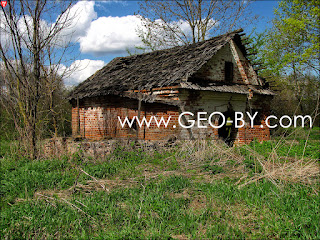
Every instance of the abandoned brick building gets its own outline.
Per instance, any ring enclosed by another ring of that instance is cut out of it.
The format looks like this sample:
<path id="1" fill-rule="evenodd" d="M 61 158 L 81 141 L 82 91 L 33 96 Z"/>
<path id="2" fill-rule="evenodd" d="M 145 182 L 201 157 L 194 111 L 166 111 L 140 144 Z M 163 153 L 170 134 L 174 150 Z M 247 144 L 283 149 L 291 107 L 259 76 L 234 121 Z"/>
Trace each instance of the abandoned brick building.
<path id="1" fill-rule="evenodd" d="M 269 112 L 270 101 L 274 94 L 258 76 L 246 57 L 247 53 L 244 45 L 241 40 L 242 30 L 238 30 L 194 44 L 125 57 L 118 57 L 76 87 L 69 97 L 72 105 L 72 127 L 73 135 L 91 140 L 127 138 L 125 139 L 158 140 L 174 138 L 181 139 L 214 138 L 226 138 L 226 127 L 216 128 L 199 128 L 195 125 L 191 128 L 182 128 L 178 122 L 179 113 L 187 111 L 194 113 L 194 117 L 186 114 L 183 120 L 187 123 L 189 119 L 196 119 L 196 112 L 220 112 L 230 119 L 234 119 L 234 112 L 259 112 L 253 128 L 246 124 L 243 128 L 232 128 L 232 139 L 236 144 L 247 143 L 255 138 L 260 141 L 269 139 L 270 133 L 264 121 Z M 153 121 L 149 128 L 145 125 L 140 128 L 136 125 L 121 127 L 118 116 L 122 119 L 126 117 L 131 120 L 135 115 L 141 120 L 144 116 L 147 120 L 154 116 L 160 118 L 171 119 L 167 128 L 163 125 L 159 128 Z M 218 126 L 222 118 L 217 115 L 213 123 Z M 209 124 L 203 120 L 202 125 Z"/>

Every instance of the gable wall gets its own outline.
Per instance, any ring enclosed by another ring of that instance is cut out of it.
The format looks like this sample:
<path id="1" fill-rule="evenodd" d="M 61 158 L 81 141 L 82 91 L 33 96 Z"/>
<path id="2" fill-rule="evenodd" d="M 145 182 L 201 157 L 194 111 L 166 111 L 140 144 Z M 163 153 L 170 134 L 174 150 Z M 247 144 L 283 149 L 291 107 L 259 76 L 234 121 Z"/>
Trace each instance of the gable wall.
<path id="1" fill-rule="evenodd" d="M 234 67 L 233 76 L 233 83 L 242 84 L 247 84 L 246 79 L 252 84 L 258 85 L 257 79 L 257 75 L 248 61 L 244 56 L 240 50 L 237 45 L 233 43 L 228 43 L 217 52 L 212 59 L 211 59 L 196 73 L 191 77 L 200 78 L 208 81 L 221 82 L 225 82 L 225 61 L 232 62 Z"/>
<path id="2" fill-rule="evenodd" d="M 237 45 L 234 41 L 230 41 L 229 45 L 234 59 L 239 70 L 242 78 L 245 83 L 247 84 L 260 85 L 259 81 L 258 83 L 258 78 L 256 73 L 250 63 L 243 54 L 239 47 Z"/>

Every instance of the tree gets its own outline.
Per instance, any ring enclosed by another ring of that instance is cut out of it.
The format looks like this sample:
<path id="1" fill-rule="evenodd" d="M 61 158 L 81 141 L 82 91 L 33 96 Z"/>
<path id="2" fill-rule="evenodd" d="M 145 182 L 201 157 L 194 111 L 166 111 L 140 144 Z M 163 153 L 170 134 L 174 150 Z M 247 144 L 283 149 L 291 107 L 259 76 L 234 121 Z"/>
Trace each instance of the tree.
<path id="1" fill-rule="evenodd" d="M 229 0 L 225 1 L 215 0 L 184 0 L 158 1 L 146 0 L 139 3 L 140 9 L 137 15 L 142 20 L 142 27 L 138 29 L 138 33 L 147 49 L 152 50 L 160 49 L 180 45 L 188 44 L 202 41 L 216 35 L 224 33 L 233 29 L 242 27 L 247 22 L 254 19 L 250 12 L 249 7 L 251 1 L 233 1 Z"/>
<path id="2" fill-rule="evenodd" d="M 73 2 L 58 1 L 54 2 L 45 0 L 26 1 L 22 0 L 11 0 L 6 7 L 1 7 L 0 17 L 1 21 L 0 29 L 1 37 L 0 45 L 1 69 L 4 74 L 2 91 L 0 99 L 2 105 L 10 115 L 19 134 L 20 138 L 26 150 L 31 158 L 37 157 L 37 140 L 39 139 L 41 127 L 45 115 L 53 109 L 48 109 L 47 102 L 47 98 L 54 94 L 57 84 L 62 83 L 57 76 L 58 69 L 70 45 L 70 41 L 65 39 L 71 39 L 66 36 L 66 30 L 70 27 L 75 16 L 71 16 L 70 9 Z M 59 15 L 55 20 L 49 18 L 54 14 Z"/>
<path id="3" fill-rule="evenodd" d="M 320 6 L 318 1 L 313 0 L 309 1 L 301 0 L 284 0 L 279 3 L 279 7 L 275 11 L 275 17 L 273 21 L 273 25 L 267 32 L 265 43 L 265 47 L 262 53 L 265 59 L 265 63 L 268 65 L 269 71 L 265 71 L 265 75 L 280 75 L 284 73 L 296 75 L 308 73 L 308 71 L 318 75 L 320 70 L 319 65 L 319 53 L 320 48 L 319 44 L 320 30 Z"/>
<path id="4" fill-rule="evenodd" d="M 251 59 L 263 65 L 264 69 L 261 72 L 261 76 L 265 77 L 278 92 L 278 96 L 274 98 L 275 113 L 279 114 L 294 114 L 298 111 L 302 114 L 311 114 L 320 96 L 319 88 L 320 84 L 319 77 L 319 58 L 320 10 L 318 1 L 290 0 L 282 0 L 274 13 L 275 17 L 272 22 L 271 28 L 267 29 L 266 34 L 258 34 L 250 39 L 254 40 L 252 45 L 259 54 Z"/>
<path id="5" fill-rule="evenodd" d="M 261 55 L 261 51 L 265 43 L 265 37 L 264 33 L 257 33 L 255 27 L 247 37 L 242 38 L 242 42 L 246 47 L 247 57 L 251 64 L 257 72 L 263 69 L 264 69 L 264 62 L 263 55 Z"/>

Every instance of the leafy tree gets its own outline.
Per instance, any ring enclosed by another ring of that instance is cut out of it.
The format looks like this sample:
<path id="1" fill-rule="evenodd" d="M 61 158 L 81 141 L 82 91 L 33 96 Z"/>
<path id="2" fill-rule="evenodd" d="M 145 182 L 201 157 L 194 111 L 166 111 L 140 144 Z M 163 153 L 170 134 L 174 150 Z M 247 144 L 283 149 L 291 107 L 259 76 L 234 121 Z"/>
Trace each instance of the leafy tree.
<path id="1" fill-rule="evenodd" d="M 260 75 L 266 79 L 278 94 L 274 99 L 272 103 L 274 114 L 278 115 L 289 114 L 312 114 L 314 111 L 320 96 L 319 65 L 319 22 L 320 16 L 319 3 L 315 1 L 291 0 L 284 0 L 279 3 L 278 7 L 275 11 L 275 17 L 272 22 L 272 26 L 263 33 L 251 35 L 250 40 L 252 41 L 250 51 L 257 54 L 250 55 L 251 62 L 261 69 Z"/>
<path id="2" fill-rule="evenodd" d="M 265 37 L 264 33 L 257 33 L 255 28 L 247 37 L 242 37 L 242 43 L 246 46 L 247 56 L 248 59 L 253 66 L 256 71 L 259 71 L 265 69 L 265 66 L 263 56 L 261 53 L 263 46 L 264 48 L 265 41 Z"/>
<path id="3" fill-rule="evenodd" d="M 320 25 L 320 13 L 319 2 L 315 0 L 308 1 L 302 0 L 284 0 L 279 3 L 279 7 L 275 11 L 275 16 L 272 28 L 267 31 L 265 42 L 265 47 L 262 53 L 264 57 L 266 66 L 268 64 L 268 70 L 264 72 L 266 76 L 279 76 L 285 74 L 293 74 L 294 81 L 297 81 L 298 74 L 303 75 L 307 73 L 319 74 L 319 52 L 320 48 L 319 43 Z"/>

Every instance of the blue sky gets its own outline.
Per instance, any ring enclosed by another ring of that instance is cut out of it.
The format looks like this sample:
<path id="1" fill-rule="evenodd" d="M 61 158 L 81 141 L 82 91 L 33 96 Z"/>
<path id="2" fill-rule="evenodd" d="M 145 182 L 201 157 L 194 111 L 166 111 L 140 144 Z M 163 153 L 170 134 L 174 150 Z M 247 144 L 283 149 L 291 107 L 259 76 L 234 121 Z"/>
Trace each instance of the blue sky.
<path id="1" fill-rule="evenodd" d="M 79 66 L 77 71 L 65 80 L 66 85 L 76 85 L 91 75 L 97 70 L 101 68 L 114 58 L 120 56 L 127 56 L 126 48 L 132 48 L 140 44 L 140 40 L 136 35 L 136 27 L 139 23 L 134 14 L 140 9 L 136 1 L 110 1 L 79 1 L 74 5 L 74 9 L 80 13 L 80 17 L 75 25 L 75 34 L 77 38 L 74 39 L 75 45 L 74 53 L 76 57 L 75 61 L 65 65 Z M 251 6 L 253 13 L 259 15 L 259 19 L 244 29 L 246 33 L 250 33 L 254 27 L 257 32 L 263 32 L 269 26 L 273 16 L 273 10 L 277 5 L 278 1 L 255 1 Z"/>

